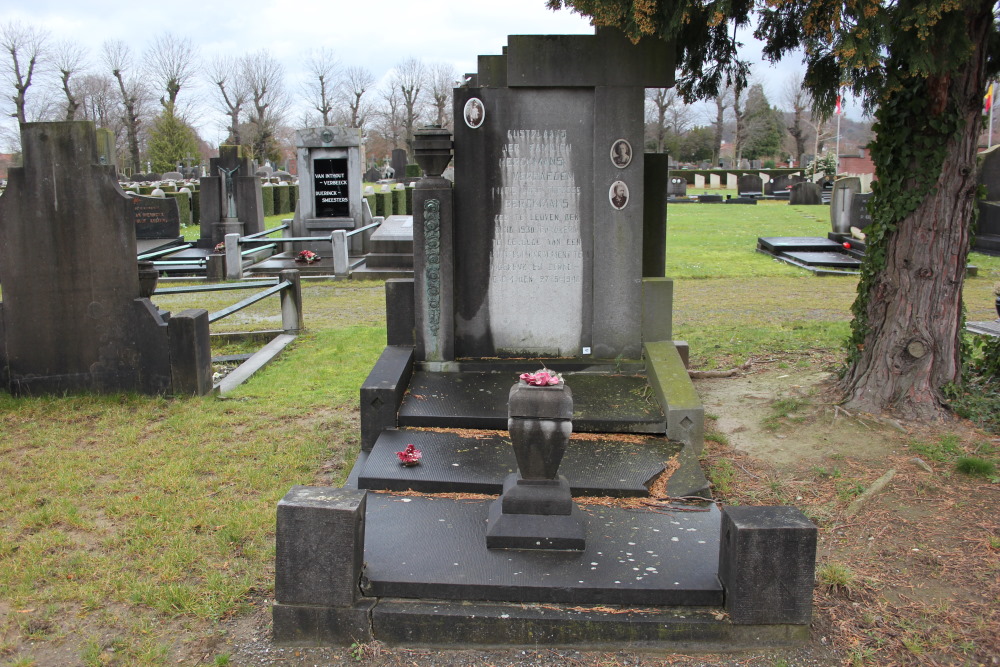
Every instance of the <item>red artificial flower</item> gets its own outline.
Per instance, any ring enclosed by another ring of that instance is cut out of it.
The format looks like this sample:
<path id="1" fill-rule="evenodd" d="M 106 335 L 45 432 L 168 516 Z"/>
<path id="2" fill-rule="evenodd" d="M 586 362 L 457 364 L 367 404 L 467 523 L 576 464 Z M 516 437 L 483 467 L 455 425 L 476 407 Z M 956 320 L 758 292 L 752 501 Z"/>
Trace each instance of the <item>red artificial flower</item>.
<path id="1" fill-rule="evenodd" d="M 416 449 L 413 444 L 408 444 L 403 451 L 396 452 L 396 454 L 402 464 L 407 465 L 413 465 L 419 462 L 422 457 L 422 453 L 421 450 Z"/>

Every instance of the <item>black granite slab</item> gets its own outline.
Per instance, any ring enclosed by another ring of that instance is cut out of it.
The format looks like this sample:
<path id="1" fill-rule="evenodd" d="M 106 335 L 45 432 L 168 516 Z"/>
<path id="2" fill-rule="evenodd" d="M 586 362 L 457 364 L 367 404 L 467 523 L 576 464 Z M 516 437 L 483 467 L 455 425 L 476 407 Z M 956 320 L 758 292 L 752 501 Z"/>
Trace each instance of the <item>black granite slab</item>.
<path id="1" fill-rule="evenodd" d="M 501 429 L 507 429 L 507 399 L 510 388 L 516 381 L 518 374 L 528 366 L 515 371 L 501 372 L 415 372 L 399 411 L 398 422 L 400 426 Z M 598 432 L 665 433 L 665 418 L 662 410 L 655 400 L 644 376 L 627 375 L 566 374 L 564 378 L 573 391 L 574 401 L 573 429 L 577 432 Z"/>
<path id="2" fill-rule="evenodd" d="M 791 251 L 835 251 L 842 248 L 841 244 L 827 238 L 817 237 L 758 237 L 758 247 L 773 253 Z"/>
<path id="3" fill-rule="evenodd" d="M 409 647 L 466 645 L 528 648 L 523 662 L 529 663 L 536 653 L 560 646 L 589 647 L 618 651 L 625 644 L 631 649 L 662 650 L 674 652 L 728 652 L 753 648 L 791 645 L 809 640 L 809 625 L 735 625 L 714 607 L 611 607 L 583 608 L 578 605 L 534 604 L 491 602 L 454 602 L 430 600 L 381 599 L 371 612 L 371 630 L 374 637 L 391 645 L 405 645 Z"/>
<path id="4" fill-rule="evenodd" d="M 582 506 L 587 523 L 585 551 L 488 550 L 485 545 L 486 517 L 490 501 L 398 496 L 369 492 L 367 502 L 364 574 L 361 587 L 366 596 L 500 601 L 640 605 L 720 605 L 724 597 L 718 577 L 720 512 L 713 504 L 704 512 L 679 512 L 672 514 L 598 506 Z"/>
<path id="5" fill-rule="evenodd" d="M 785 251 L 784 255 L 810 266 L 824 266 L 854 269 L 860 267 L 860 260 L 852 256 L 842 252 L 813 252 Z"/>
<path id="6" fill-rule="evenodd" d="M 475 437 L 464 436 L 457 433 L 406 429 L 382 431 L 358 476 L 357 488 L 396 491 L 411 490 L 429 493 L 469 493 L 500 494 L 505 475 L 518 470 L 508 433 L 500 431 Z M 574 496 L 642 497 L 648 495 L 647 485 L 664 469 L 665 462 L 677 455 L 682 445 L 662 438 L 645 438 L 642 443 L 616 441 L 609 437 L 596 440 L 572 438 L 558 472 L 569 480 Z M 411 443 L 424 454 L 420 464 L 412 467 L 401 466 L 396 454 Z"/>

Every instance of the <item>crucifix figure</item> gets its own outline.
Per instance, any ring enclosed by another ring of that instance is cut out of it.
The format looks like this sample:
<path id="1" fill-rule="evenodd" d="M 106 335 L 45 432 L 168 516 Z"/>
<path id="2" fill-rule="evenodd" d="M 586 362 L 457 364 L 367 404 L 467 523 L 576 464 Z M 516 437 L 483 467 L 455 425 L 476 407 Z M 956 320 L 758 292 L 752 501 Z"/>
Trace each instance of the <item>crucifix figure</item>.
<path id="1" fill-rule="evenodd" d="M 239 165 L 231 169 L 227 170 L 220 165 L 218 168 L 225 176 L 225 191 L 228 204 L 228 212 L 227 217 L 232 218 L 237 218 L 234 194 L 233 183 L 233 173 L 239 170 Z"/>

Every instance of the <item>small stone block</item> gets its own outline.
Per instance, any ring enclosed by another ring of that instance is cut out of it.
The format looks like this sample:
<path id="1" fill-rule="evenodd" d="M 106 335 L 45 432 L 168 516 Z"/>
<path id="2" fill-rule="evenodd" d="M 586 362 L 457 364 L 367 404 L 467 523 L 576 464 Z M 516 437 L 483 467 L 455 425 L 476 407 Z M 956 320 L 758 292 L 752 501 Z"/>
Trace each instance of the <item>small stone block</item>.
<path id="1" fill-rule="evenodd" d="M 519 479 L 515 473 L 506 477 L 503 494 L 500 498 L 503 514 L 567 515 L 571 514 L 573 507 L 571 488 L 565 477 L 561 476 L 556 480 L 529 480 Z"/>
<path id="2" fill-rule="evenodd" d="M 205 395 L 212 390 L 213 383 L 211 357 L 209 317 L 206 309 L 187 309 L 169 319 L 168 326 L 169 350 L 172 392 L 176 394 L 185 395 Z"/>
<path id="3" fill-rule="evenodd" d="M 278 504 L 275 567 L 275 598 L 279 603 L 347 607 L 352 606 L 360 596 L 360 581 L 364 551 L 364 521 L 366 506 L 366 492 L 341 488 L 294 486 Z"/>
<path id="4" fill-rule="evenodd" d="M 772 624 L 808 624 L 810 620 L 818 528 L 796 507 L 723 507 L 720 547 L 719 577 L 725 589 L 725 607 L 734 623 L 751 625 Z"/>
<path id="5" fill-rule="evenodd" d="M 364 599 L 351 607 L 329 607 L 275 603 L 272 607 L 273 640 L 275 644 L 286 646 L 315 646 L 348 645 L 353 642 L 364 643 L 373 640 L 370 615 L 377 601 L 373 599 Z"/>
<path id="6" fill-rule="evenodd" d="M 491 505 L 488 516 L 488 525 L 486 537 L 486 546 L 490 549 L 563 550 L 582 551 L 586 549 L 586 538 L 585 521 L 581 511 L 575 505 L 569 515 L 504 514 L 499 499 Z"/>
<path id="7" fill-rule="evenodd" d="M 414 279 L 390 279 L 385 282 L 386 302 L 387 344 L 391 346 L 413 346 L 415 340 L 414 336 L 415 318 L 414 291 Z"/>

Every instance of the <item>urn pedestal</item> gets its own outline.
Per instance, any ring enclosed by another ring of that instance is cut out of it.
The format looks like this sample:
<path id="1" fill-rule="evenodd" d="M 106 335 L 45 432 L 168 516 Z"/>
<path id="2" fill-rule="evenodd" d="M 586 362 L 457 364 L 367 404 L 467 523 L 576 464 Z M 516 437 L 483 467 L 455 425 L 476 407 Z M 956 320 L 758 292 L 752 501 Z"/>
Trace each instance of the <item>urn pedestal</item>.
<path id="1" fill-rule="evenodd" d="M 583 550 L 585 546 L 585 518 L 573 501 L 569 482 L 557 473 L 572 431 L 573 400 L 571 390 L 563 383 L 553 386 L 533 386 L 521 381 L 510 390 L 508 402 L 508 427 L 519 471 L 505 478 L 502 495 L 490 506 L 486 539 L 488 548 L 567 550 Z"/>

